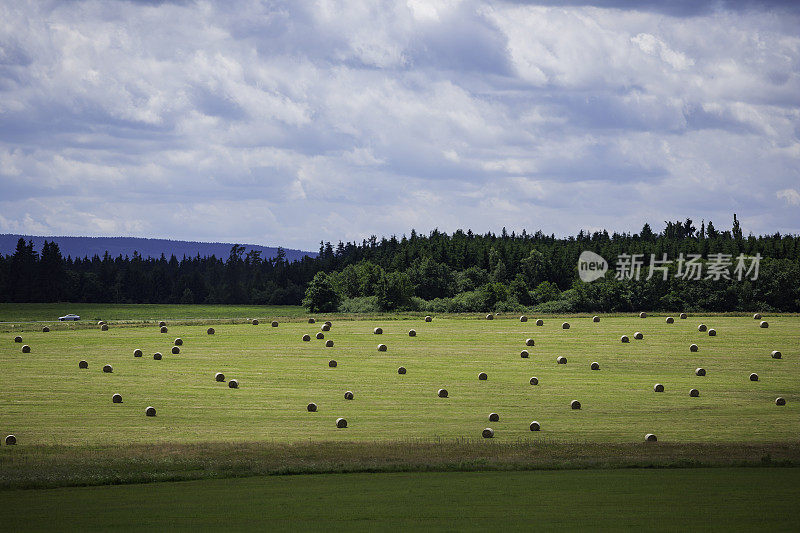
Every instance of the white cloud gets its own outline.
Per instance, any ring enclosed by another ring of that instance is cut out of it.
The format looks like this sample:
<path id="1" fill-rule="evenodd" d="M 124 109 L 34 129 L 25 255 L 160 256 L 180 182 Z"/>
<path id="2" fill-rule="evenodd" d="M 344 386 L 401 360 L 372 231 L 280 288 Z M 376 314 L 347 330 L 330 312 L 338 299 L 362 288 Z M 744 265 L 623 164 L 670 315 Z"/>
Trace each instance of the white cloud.
<path id="1" fill-rule="evenodd" d="M 641 33 L 631 39 L 631 41 L 638 45 L 643 52 L 652 55 L 657 55 L 676 70 L 685 70 L 694 65 L 694 61 L 682 53 L 674 50 L 661 40 L 651 34 L 645 33 Z"/>
<path id="2" fill-rule="evenodd" d="M 314 3 L 244 1 L 234 10 L 220 2 L 144 4 L 94 1 L 0 5 L 0 231 L 64 234 L 119 234 L 256 242 L 314 249 L 320 239 L 335 240 L 430 229 L 521 230 L 572 233 L 587 226 L 638 232 L 645 219 L 657 228 L 664 220 L 691 217 L 726 222 L 735 210 L 754 232 L 800 231 L 797 185 L 800 174 L 800 38 L 796 11 L 701 9 L 681 13 L 574 6 L 544 6 L 472 0 L 385 2 L 325 0 Z"/>
<path id="3" fill-rule="evenodd" d="M 795 189 L 784 189 L 776 193 L 776 196 L 781 199 L 785 200 L 786 203 L 791 206 L 800 206 L 800 193 Z"/>

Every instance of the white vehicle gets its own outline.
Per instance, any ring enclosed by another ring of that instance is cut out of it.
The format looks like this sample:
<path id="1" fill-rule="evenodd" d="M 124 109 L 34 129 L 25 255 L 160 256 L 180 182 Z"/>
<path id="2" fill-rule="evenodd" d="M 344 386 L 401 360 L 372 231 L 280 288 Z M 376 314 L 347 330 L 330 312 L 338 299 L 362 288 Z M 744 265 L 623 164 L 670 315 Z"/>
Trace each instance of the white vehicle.
<path id="1" fill-rule="evenodd" d="M 59 317 L 58 320 L 61 321 L 75 321 L 80 320 L 80 316 L 75 314 L 67 314 L 67 315 Z"/>

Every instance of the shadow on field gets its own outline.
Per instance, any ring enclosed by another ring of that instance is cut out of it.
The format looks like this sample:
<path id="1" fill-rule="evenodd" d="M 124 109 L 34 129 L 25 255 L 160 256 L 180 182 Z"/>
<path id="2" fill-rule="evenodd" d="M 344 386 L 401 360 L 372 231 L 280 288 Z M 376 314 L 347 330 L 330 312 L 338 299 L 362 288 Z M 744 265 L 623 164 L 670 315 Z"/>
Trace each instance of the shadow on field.
<path id="1" fill-rule="evenodd" d="M 308 442 L 291 444 L 267 442 L 139 445 L 121 446 L 7 446 L 0 448 L 0 489 L 122 484 L 185 480 L 313 473 L 520 470 L 719 467 L 724 466 L 800 466 L 800 441 L 768 444 L 648 443 L 627 444 L 502 442 L 464 439 L 436 439 L 383 442 Z"/>

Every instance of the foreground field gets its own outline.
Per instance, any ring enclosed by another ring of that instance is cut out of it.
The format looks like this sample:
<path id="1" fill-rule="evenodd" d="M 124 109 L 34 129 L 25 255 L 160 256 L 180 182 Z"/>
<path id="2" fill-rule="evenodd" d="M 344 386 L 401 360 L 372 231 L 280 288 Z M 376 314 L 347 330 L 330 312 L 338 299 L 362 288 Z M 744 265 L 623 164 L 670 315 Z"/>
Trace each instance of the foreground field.
<path id="1" fill-rule="evenodd" d="M 800 360 L 800 317 L 770 317 L 770 328 L 762 329 L 749 317 L 693 317 L 667 325 L 663 318 L 603 317 L 599 324 L 588 318 L 570 318 L 572 329 L 561 329 L 562 318 L 548 317 L 542 327 L 512 319 L 473 320 L 436 318 L 431 324 L 415 319 L 336 320 L 323 341 L 313 338 L 321 325 L 298 320 L 278 325 L 220 324 L 215 335 L 206 335 L 206 325 L 170 325 L 167 334 L 155 327 L 112 326 L 108 332 L 99 329 L 26 331 L 21 336 L 33 351 L 24 355 L 10 332 L 0 346 L 0 410 L 3 414 L 0 434 L 15 433 L 20 445 L 104 445 L 224 442 L 391 441 L 406 439 L 479 438 L 483 427 L 492 426 L 496 441 L 626 443 L 641 442 L 646 433 L 655 433 L 661 442 L 788 442 L 800 438 Z M 214 381 L 216 371 L 240 382 L 239 390 Z M 696 330 L 700 321 L 717 330 L 716 338 Z M 185 341 L 178 356 L 169 353 L 176 336 Z M 145 406 L 156 406 L 157 417 L 144 417 Z M 338 416 L 348 419 L 347 429 L 335 428 Z M 528 430 L 533 419 L 541 423 L 541 432 Z M 123 404 L 111 404 L 113 393 L 122 394 Z M 572 399 L 581 401 L 582 410 L 569 409 Z M 654 383 L 663 383 L 666 392 L 653 393 Z M 437 398 L 438 388 L 447 388 L 449 398 Z M 320 406 L 314 414 L 305 409 L 310 401 Z M 783 351 L 783 359 L 770 358 L 771 350 Z M 696 366 L 709 371 L 703 378 L 694 374 Z M 788 404 L 779 408 L 773 401 L 781 395 Z M 567 365 L 556 365 L 556 356 L 567 356 Z M 592 360 L 601 363 L 599 372 L 588 369 Z M 113 373 L 102 373 L 103 364 L 113 364 Z M 632 336 L 629 344 L 619 343 L 621 334 Z M 89 369 L 78 370 L 81 358 L 89 362 Z M 699 398 L 689 398 L 691 387 L 700 390 Z M 487 421 L 491 412 L 499 413 L 499 422 Z M 143 349 L 144 358 L 133 358 L 135 348 Z M 355 400 L 344 400 L 346 390 L 354 391 Z M 633 340 L 634 331 L 644 332 L 644 340 Z M 378 342 L 388 345 L 387 352 L 377 352 Z M 152 360 L 155 351 L 165 354 L 162 361 Z M 406 376 L 396 373 L 400 364 L 408 369 Z M 749 381 L 751 371 L 759 374 L 759 382 Z M 383 326 L 383 335 L 372 334 L 375 326 Z M 532 375 L 539 378 L 539 386 L 528 384 Z M 478 381 L 478 372 L 487 372 L 488 380 Z M 535 347 L 524 346 L 528 337 L 535 339 Z M 529 359 L 520 358 L 522 348 L 530 351 Z M 698 353 L 689 352 L 691 342 L 699 346 Z M 306 332 L 312 336 L 310 343 L 300 340 Z M 325 348 L 325 340 L 334 340 L 334 347 Z M 336 369 L 328 366 L 330 358 L 338 362 Z M 414 327 L 417 337 L 407 336 Z"/>
<path id="2" fill-rule="evenodd" d="M 673 470 L 605 470 L 597 471 L 363 474 L 287 476 L 138 485 L 1 492 L 0 523 L 10 530 L 52 530 L 55 523 L 59 529 L 88 531 L 114 529 L 179 530 L 213 529 L 238 530 L 345 530 L 349 531 L 413 529 L 440 530 L 576 529 L 707 530 L 796 531 L 800 493 L 800 469 L 718 468 Z"/>

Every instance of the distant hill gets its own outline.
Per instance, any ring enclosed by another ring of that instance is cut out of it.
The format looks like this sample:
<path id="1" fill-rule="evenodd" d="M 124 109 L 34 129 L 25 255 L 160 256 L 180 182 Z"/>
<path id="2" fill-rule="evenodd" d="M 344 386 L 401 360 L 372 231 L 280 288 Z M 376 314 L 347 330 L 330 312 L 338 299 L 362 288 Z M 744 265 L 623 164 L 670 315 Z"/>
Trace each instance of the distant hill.
<path id="1" fill-rule="evenodd" d="M 62 256 L 81 257 L 103 256 L 107 250 L 111 256 L 132 256 L 135 250 L 142 256 L 158 258 L 162 253 L 168 258 L 173 254 L 179 259 L 184 256 L 191 257 L 199 255 L 203 257 L 214 256 L 225 259 L 230 255 L 232 243 L 215 243 L 127 237 L 80 237 L 58 236 L 37 236 L 10 234 L 0 234 L 0 255 L 13 255 L 20 236 L 27 241 L 33 240 L 35 251 L 40 252 L 44 241 L 55 241 L 59 246 Z M 248 244 L 243 244 L 246 253 L 252 250 L 260 250 L 264 259 L 275 257 L 278 248 Z M 288 261 L 300 260 L 305 256 L 316 257 L 318 252 L 310 252 L 293 249 L 284 249 Z"/>

